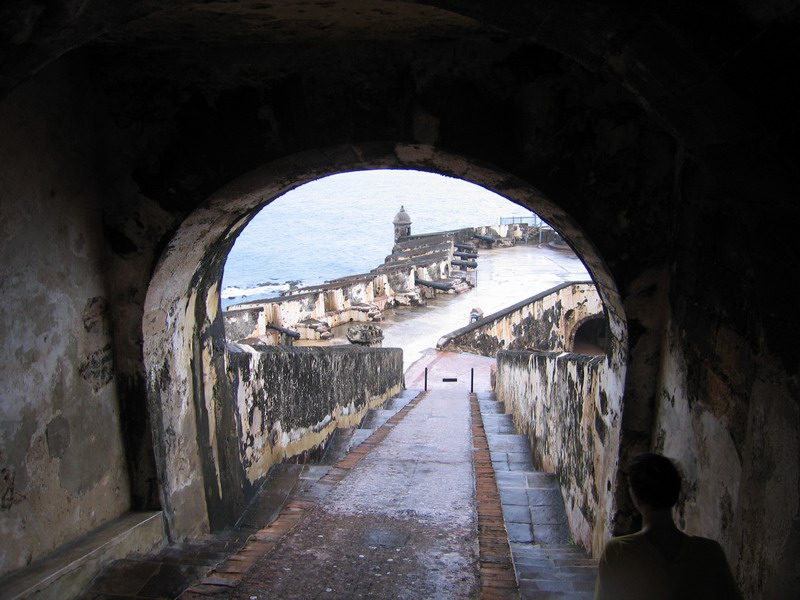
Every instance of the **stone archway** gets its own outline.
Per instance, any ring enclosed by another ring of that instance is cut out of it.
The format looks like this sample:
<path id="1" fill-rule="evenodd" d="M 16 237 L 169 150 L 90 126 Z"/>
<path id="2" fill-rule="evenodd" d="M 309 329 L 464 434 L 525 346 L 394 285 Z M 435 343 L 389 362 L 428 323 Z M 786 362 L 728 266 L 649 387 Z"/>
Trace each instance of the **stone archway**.
<path id="1" fill-rule="evenodd" d="M 376 169 L 413 169 L 434 172 L 466 180 L 491 190 L 537 213 L 559 230 L 590 270 L 607 311 L 611 338 L 607 360 L 623 382 L 627 359 L 627 328 L 621 300 L 606 263 L 570 216 L 527 182 L 456 155 L 425 145 L 382 144 L 344 146 L 322 151 L 307 152 L 281 159 L 255 170 L 222 188 L 183 222 L 158 263 L 148 288 L 143 322 L 144 354 L 148 391 L 148 402 L 152 417 L 162 499 L 171 537 L 190 535 L 229 524 L 238 516 L 252 492 L 238 462 L 238 446 L 228 433 L 236 429 L 224 404 L 230 395 L 225 374 L 226 353 L 219 290 L 224 263 L 236 237 L 261 208 L 280 195 L 311 180 L 346 171 Z M 604 478 L 615 479 L 616 455 L 605 458 Z M 617 411 L 621 411 L 621 387 L 620 398 L 614 400 Z"/>

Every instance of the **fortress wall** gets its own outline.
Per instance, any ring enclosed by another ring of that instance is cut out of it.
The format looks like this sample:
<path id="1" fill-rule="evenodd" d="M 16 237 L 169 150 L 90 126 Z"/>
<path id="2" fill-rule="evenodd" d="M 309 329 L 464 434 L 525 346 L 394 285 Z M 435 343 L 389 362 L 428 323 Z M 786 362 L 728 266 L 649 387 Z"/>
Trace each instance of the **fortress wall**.
<path id="1" fill-rule="evenodd" d="M 585 282 L 567 284 L 548 290 L 488 316 L 442 337 L 437 344 L 438 349 L 443 350 L 471 352 L 487 356 L 495 356 L 499 350 L 516 350 L 533 349 L 544 351 L 560 352 L 569 349 L 569 342 L 573 337 L 575 328 L 587 317 L 604 313 L 603 304 L 593 284 Z"/>
<path id="2" fill-rule="evenodd" d="M 225 328 L 228 339 L 235 340 L 243 339 L 257 336 L 260 329 L 263 329 L 263 318 L 264 309 L 260 306 L 256 306 L 251 308 L 245 308 L 229 311 L 225 313 Z"/>
<path id="3" fill-rule="evenodd" d="M 412 266 L 396 267 L 379 272 L 339 279 L 320 286 L 304 288 L 288 295 L 232 307 L 224 313 L 225 329 L 228 340 L 237 340 L 252 337 L 266 338 L 274 337 L 265 325 L 272 324 L 289 328 L 306 319 L 315 319 L 326 322 L 332 327 L 352 322 L 368 321 L 367 313 L 352 307 L 359 304 L 371 304 L 382 310 L 388 305 L 409 302 L 397 296 L 415 287 L 415 272 L 419 270 L 426 277 L 435 277 L 444 270 L 445 261 L 426 267 Z"/>
<path id="4" fill-rule="evenodd" d="M 496 395 L 511 414 L 519 431 L 528 436 L 535 467 L 558 476 L 573 539 L 597 557 L 604 544 L 606 528 L 613 502 L 611 482 L 615 476 L 615 458 L 619 450 L 620 409 L 618 405 L 624 379 L 624 372 L 611 368 L 606 357 L 591 357 L 572 354 L 543 352 L 500 352 L 497 357 Z"/>
<path id="5" fill-rule="evenodd" d="M 365 348 L 356 346 L 285 348 L 228 344 L 228 374 L 232 383 L 234 419 L 238 429 L 241 465 L 247 480 L 254 487 L 263 480 L 272 465 L 325 444 L 337 427 L 351 427 L 357 425 L 369 410 L 403 390 L 402 349 Z"/>
<path id="6" fill-rule="evenodd" d="M 415 275 L 417 279 L 422 279 L 430 281 L 445 279 L 449 276 L 449 267 L 451 258 L 449 257 L 437 261 L 422 265 L 418 265 L 415 270 Z"/>

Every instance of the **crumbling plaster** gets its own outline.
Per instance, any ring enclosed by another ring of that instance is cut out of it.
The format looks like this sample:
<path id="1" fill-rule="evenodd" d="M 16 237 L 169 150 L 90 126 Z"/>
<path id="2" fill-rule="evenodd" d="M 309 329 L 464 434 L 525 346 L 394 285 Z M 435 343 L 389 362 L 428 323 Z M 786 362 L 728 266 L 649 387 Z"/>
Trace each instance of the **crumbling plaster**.
<path id="1" fill-rule="evenodd" d="M 313 319 L 323 321 L 332 327 L 349 323 L 369 320 L 368 311 L 360 310 L 366 305 L 373 305 L 380 311 L 388 305 L 405 304 L 407 295 L 415 289 L 415 274 L 417 270 L 424 272 L 428 270 L 423 267 L 416 269 L 410 266 L 403 268 L 394 266 L 391 271 L 391 278 L 388 271 L 376 272 L 332 281 L 323 285 L 291 291 L 274 298 L 250 301 L 229 307 L 224 314 L 225 328 L 230 341 L 248 338 L 259 338 L 263 341 L 270 337 L 279 340 L 280 336 L 268 328 L 269 324 L 287 328 L 295 328 L 297 324 L 307 319 Z M 307 335 L 312 335 L 311 339 L 319 339 L 313 330 L 308 330 Z M 434 265 L 434 270 L 438 269 L 438 265 Z M 399 283 L 400 289 L 394 288 Z"/>
<path id="2" fill-rule="evenodd" d="M 616 476 L 616 463 L 621 437 L 621 420 L 625 365 L 614 364 L 614 356 L 590 357 L 565 353 L 543 352 L 503 351 L 497 355 L 496 397 L 504 403 L 519 430 L 529 437 L 535 467 L 558 476 L 573 539 L 596 557 L 600 555 L 610 532 L 615 505 L 613 481 Z"/>
<path id="3" fill-rule="evenodd" d="M 454 349 L 497 356 L 496 395 L 513 418 L 518 430 L 529 437 L 535 467 L 558 475 L 573 539 L 595 556 L 599 556 L 617 518 L 618 505 L 615 491 L 621 442 L 627 433 L 623 429 L 623 402 L 626 378 L 626 338 L 626 330 L 617 324 L 609 328 L 612 333 L 605 356 L 594 358 L 565 352 L 565 346 L 576 326 L 587 316 L 603 314 L 603 305 L 592 284 L 575 282 L 551 289 L 442 338 L 437 345 L 441 349 Z"/>
<path id="4" fill-rule="evenodd" d="M 798 579 L 789 563 L 795 560 L 799 536 L 796 507 L 800 501 L 800 467 L 795 457 L 800 456 L 800 409 L 791 399 L 794 392 L 778 374 L 774 364 L 763 364 L 759 358 L 752 362 L 747 345 L 729 330 L 721 326 L 716 334 L 719 344 L 714 365 L 698 360 L 696 353 L 670 323 L 662 361 L 663 384 L 654 426 L 654 449 L 676 458 L 685 480 L 677 511 L 678 523 L 688 530 L 717 539 L 724 545 L 731 561 L 740 566 L 740 583 L 745 594 L 772 598 L 791 597 Z M 782 529 L 770 526 L 775 521 L 790 524 Z M 749 390 L 747 399 L 742 397 L 743 390 Z"/>

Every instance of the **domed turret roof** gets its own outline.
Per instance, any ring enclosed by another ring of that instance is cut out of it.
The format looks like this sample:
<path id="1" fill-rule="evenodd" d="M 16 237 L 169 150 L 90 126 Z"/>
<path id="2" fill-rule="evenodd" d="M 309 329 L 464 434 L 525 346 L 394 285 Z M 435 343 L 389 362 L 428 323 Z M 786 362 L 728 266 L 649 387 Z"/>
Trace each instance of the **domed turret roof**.
<path id="1" fill-rule="evenodd" d="M 397 225 L 402 224 L 411 224 L 411 221 L 410 217 L 401 204 L 401 208 L 394 218 L 393 224 Z"/>

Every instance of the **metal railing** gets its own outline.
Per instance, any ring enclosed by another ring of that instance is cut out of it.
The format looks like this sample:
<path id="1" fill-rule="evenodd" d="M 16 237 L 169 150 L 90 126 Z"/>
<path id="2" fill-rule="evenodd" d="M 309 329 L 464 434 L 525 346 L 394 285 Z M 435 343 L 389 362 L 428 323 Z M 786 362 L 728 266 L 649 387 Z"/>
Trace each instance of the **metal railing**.
<path id="1" fill-rule="evenodd" d="M 525 216 L 500 217 L 500 225 L 522 223 L 526 223 L 535 227 L 543 227 L 541 226 L 550 227 L 538 215 L 533 214 Z"/>

